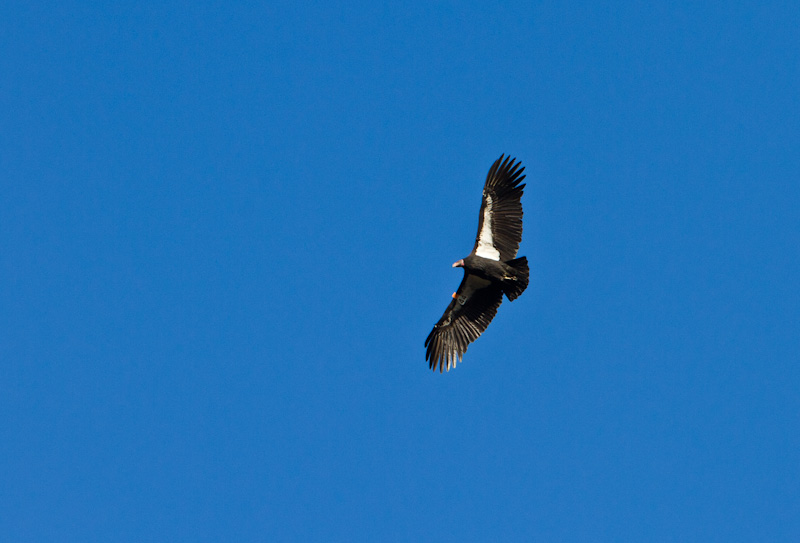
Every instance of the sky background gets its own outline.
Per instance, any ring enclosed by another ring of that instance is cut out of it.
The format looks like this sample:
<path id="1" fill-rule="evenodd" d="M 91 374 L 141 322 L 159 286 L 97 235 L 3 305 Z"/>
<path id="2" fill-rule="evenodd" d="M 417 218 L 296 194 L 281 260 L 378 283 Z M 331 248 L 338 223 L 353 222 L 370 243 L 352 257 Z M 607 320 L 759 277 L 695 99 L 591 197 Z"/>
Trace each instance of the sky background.
<path id="1" fill-rule="evenodd" d="M 499 3 L 437 2 L 384 6 L 374 2 L 160 2 L 152 6 L 116 2 L 42 3 L 7 1 L 0 6 L 0 529 L 4 541 L 800 541 L 800 47 L 798 2 Z M 531 284 L 521 299 L 503 304 L 492 324 L 453 371 L 430 372 L 422 343 L 463 276 L 450 264 L 472 250 L 485 173 L 502 152 L 519 158 L 527 170 L 522 248 L 531 265 Z"/>

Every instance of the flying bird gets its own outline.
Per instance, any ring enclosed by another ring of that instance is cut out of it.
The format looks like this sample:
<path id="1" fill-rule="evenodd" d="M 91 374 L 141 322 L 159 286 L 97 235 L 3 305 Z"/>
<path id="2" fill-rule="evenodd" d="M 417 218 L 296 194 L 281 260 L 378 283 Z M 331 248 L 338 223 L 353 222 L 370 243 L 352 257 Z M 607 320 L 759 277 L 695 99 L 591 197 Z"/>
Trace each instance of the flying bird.
<path id="1" fill-rule="evenodd" d="M 526 257 L 516 258 L 522 235 L 522 212 L 521 198 L 525 184 L 520 184 L 525 177 L 522 173 L 524 169 L 516 159 L 502 155 L 489 170 L 483 191 L 477 236 L 473 250 L 468 256 L 454 263 L 452 267 L 464 268 L 464 276 L 448 307 L 425 341 L 426 355 L 430 369 L 434 370 L 438 367 L 440 372 L 460 362 L 469 345 L 483 333 L 495 315 L 505 295 L 512 302 L 526 289 L 529 279 L 529 269 Z"/>

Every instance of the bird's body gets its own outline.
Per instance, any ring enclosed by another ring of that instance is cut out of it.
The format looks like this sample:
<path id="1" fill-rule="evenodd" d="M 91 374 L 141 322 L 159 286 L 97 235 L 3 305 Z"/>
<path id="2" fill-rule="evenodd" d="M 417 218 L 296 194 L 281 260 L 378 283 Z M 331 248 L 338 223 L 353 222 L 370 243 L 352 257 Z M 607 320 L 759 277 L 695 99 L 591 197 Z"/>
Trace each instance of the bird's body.
<path id="1" fill-rule="evenodd" d="M 492 283 L 498 283 L 503 287 L 503 291 L 510 300 L 514 300 L 526 287 L 528 278 L 527 259 L 523 257 L 505 262 L 489 259 L 475 255 L 471 255 L 460 261 L 466 273 L 475 275 Z"/>
<path id="2" fill-rule="evenodd" d="M 484 188 L 477 236 L 472 253 L 452 266 L 464 268 L 464 277 L 450 304 L 425 341 L 426 353 L 431 369 L 448 369 L 460 361 L 469 344 L 480 336 L 494 317 L 504 295 L 511 301 L 515 299 L 527 288 L 529 271 L 526 257 L 516 258 L 522 232 L 522 208 L 520 199 L 525 185 L 520 183 L 525 177 L 519 162 L 501 157 L 490 168 Z"/>

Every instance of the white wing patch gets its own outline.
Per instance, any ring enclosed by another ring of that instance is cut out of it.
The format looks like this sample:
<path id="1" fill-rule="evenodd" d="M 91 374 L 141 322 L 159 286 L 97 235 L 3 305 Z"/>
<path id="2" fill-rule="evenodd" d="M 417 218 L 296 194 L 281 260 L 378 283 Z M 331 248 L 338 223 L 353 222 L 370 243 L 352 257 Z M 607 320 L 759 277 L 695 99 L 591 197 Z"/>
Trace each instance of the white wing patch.
<path id="1" fill-rule="evenodd" d="M 499 251 L 493 246 L 492 223 L 492 208 L 493 202 L 490 194 L 485 194 L 485 199 L 486 203 L 484 211 L 482 227 L 478 237 L 478 245 L 475 251 L 475 255 L 489 259 L 499 261 L 500 257 Z"/>

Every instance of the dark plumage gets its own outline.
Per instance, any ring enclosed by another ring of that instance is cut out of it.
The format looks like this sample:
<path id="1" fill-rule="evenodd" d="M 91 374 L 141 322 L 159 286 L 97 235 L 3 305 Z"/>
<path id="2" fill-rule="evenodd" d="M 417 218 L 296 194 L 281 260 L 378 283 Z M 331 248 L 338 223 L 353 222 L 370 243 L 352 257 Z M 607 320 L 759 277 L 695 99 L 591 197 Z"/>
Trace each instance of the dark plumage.
<path id="1" fill-rule="evenodd" d="M 448 370 L 461 360 L 469 345 L 482 334 L 494 317 L 505 293 L 510 301 L 515 299 L 527 288 L 529 271 L 526 257 L 515 258 L 522 235 L 522 213 L 521 198 L 525 184 L 520 184 L 524 178 L 522 164 L 502 155 L 489 170 L 483 191 L 478 230 L 474 247 L 470 255 L 455 263 L 452 267 L 464 267 L 464 276 L 458 289 L 442 317 L 434 327 L 425 342 L 427 360 L 431 369 Z"/>

